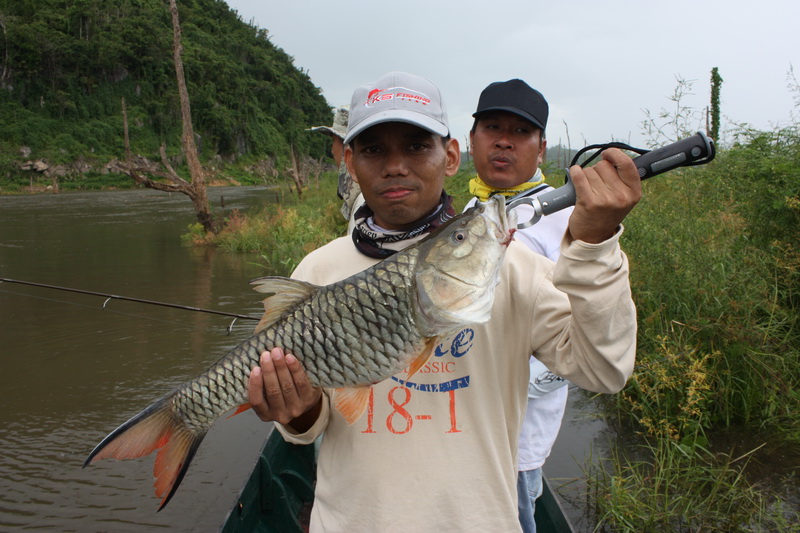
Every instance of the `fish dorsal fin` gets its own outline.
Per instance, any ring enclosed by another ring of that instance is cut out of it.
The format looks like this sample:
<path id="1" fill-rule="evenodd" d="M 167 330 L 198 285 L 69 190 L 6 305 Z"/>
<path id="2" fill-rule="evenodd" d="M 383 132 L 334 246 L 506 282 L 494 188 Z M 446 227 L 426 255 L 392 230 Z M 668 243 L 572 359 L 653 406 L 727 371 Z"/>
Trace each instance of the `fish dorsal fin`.
<path id="1" fill-rule="evenodd" d="M 339 388 L 335 389 L 334 398 L 334 404 L 335 408 L 350 425 L 354 423 L 362 416 L 368 405 L 372 386 L 361 386 L 359 387 Z"/>
<path id="2" fill-rule="evenodd" d="M 418 356 L 410 363 L 408 371 L 408 378 L 409 378 L 425 365 L 432 354 L 435 348 L 439 343 L 439 337 L 430 337 L 426 339 L 425 346 Z"/>
<path id="3" fill-rule="evenodd" d="M 257 333 L 270 326 L 276 321 L 289 309 L 300 301 L 308 297 L 318 290 L 319 286 L 302 281 L 289 278 L 274 276 L 268 276 L 251 280 L 251 284 L 257 292 L 274 294 L 264 299 L 265 313 L 255 330 Z"/>

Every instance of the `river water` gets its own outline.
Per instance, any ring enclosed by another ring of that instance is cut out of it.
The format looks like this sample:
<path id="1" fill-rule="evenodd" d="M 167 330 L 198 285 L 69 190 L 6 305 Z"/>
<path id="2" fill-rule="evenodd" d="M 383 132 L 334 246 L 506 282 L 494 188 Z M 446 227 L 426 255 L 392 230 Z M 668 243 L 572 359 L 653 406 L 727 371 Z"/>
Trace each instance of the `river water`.
<path id="1" fill-rule="evenodd" d="M 232 505 L 271 428 L 249 412 L 217 422 L 207 435 L 177 493 L 165 509 L 156 513 L 159 502 L 152 489 L 153 456 L 129 461 L 102 461 L 82 469 L 87 454 L 107 433 L 178 384 L 201 373 L 226 351 L 251 334 L 254 322 L 238 319 L 227 333 L 232 318 L 123 301 L 104 298 L 0 282 L 0 526 L 0 530 L 30 529 L 40 531 L 216 531 Z M 188 197 L 147 190 L 0 197 L 0 277 L 258 316 L 262 310 L 259 295 L 250 289 L 247 280 L 267 274 L 252 254 L 229 253 L 181 245 L 180 237 L 195 220 Z M 577 401 L 584 396 L 574 391 L 559 440 L 545 468 L 546 474 L 574 490 L 583 463 L 603 440 L 604 424 L 585 417 L 592 409 Z M 210 196 L 218 214 L 261 207 L 275 198 L 265 188 L 210 188 Z M 580 503 L 567 506 L 580 526 Z"/>

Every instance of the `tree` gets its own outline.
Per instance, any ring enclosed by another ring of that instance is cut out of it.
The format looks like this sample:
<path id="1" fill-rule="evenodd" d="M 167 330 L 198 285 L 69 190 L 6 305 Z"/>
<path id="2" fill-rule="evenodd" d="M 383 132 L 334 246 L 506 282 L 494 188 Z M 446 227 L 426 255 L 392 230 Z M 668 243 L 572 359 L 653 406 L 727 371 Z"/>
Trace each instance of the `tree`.
<path id="1" fill-rule="evenodd" d="M 0 29 L 2 29 L 3 39 L 3 59 L 2 57 L 3 64 L 2 71 L 0 74 L 0 89 L 5 89 L 8 84 L 10 75 L 9 68 L 9 52 L 8 39 L 4 16 L 0 13 Z"/>
<path id="2" fill-rule="evenodd" d="M 649 148 L 656 148 L 666 143 L 675 142 L 683 138 L 690 136 L 700 129 L 702 120 L 701 115 L 697 110 L 686 104 L 686 96 L 693 96 L 692 89 L 694 80 L 688 80 L 676 75 L 677 85 L 669 99 L 674 105 L 674 110 L 661 109 L 656 117 L 648 110 L 644 110 L 646 119 L 642 121 L 642 130 L 648 139 L 647 143 Z"/>
<path id="3" fill-rule="evenodd" d="M 719 141 L 720 119 L 720 94 L 721 84 L 723 80 L 720 75 L 717 67 L 714 67 L 711 72 L 711 124 L 709 134 L 710 137 L 716 141 Z"/>
<path id="4" fill-rule="evenodd" d="M 217 229 L 217 224 L 210 210 L 206 189 L 205 172 L 200 161 L 194 139 L 190 103 L 185 78 L 182 59 L 181 31 L 176 0 L 170 0 L 170 11 L 172 16 L 173 34 L 173 52 L 182 119 L 182 145 L 187 161 L 191 178 L 191 184 L 177 174 L 167 159 L 165 144 L 161 145 L 160 152 L 162 163 L 166 171 L 152 170 L 140 164 L 134 163 L 129 142 L 127 115 L 124 98 L 122 99 L 124 136 L 126 159 L 125 165 L 121 165 L 123 171 L 133 178 L 138 183 L 146 187 L 169 192 L 179 192 L 187 195 L 192 200 L 197 218 L 206 233 L 214 233 Z M 146 175 L 151 174 L 168 179 L 169 183 L 155 181 Z"/>

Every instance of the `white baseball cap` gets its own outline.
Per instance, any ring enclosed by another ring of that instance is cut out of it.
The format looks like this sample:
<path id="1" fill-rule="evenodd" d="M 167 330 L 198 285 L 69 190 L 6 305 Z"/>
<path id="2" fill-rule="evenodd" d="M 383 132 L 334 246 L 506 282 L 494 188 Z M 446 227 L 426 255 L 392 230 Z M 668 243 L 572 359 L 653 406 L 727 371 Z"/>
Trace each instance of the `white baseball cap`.
<path id="1" fill-rule="evenodd" d="M 403 72 L 389 72 L 373 83 L 358 87 L 354 92 L 350 108 L 350 119 L 344 142 L 349 143 L 359 134 L 371 126 L 388 122 L 402 122 L 415 125 L 442 137 L 449 135 L 449 128 L 446 110 L 438 87 L 425 78 Z"/>

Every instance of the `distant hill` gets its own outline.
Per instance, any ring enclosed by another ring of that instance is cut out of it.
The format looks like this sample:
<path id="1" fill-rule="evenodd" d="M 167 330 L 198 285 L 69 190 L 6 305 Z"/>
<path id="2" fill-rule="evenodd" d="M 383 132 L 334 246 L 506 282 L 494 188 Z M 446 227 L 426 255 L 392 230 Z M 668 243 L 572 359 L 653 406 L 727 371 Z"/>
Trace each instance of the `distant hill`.
<path id="1" fill-rule="evenodd" d="M 70 162 L 80 157 L 122 156 L 123 149 L 120 99 L 126 98 L 133 151 L 153 157 L 164 140 L 173 155 L 180 149 L 180 116 L 172 53 L 172 26 L 167 4 L 161 0 L 83 0 L 72 2 L 49 0 L 0 1 L 0 127 L 0 146 L 3 160 L 23 154 Z M 299 153 L 319 157 L 325 154 L 327 140 L 322 135 L 310 135 L 303 130 L 309 126 L 330 123 L 333 113 L 319 90 L 286 52 L 270 43 L 268 31 L 249 26 L 221 0 L 179 0 L 184 63 L 195 129 L 202 158 L 250 156 L 285 159 L 292 144 Z"/>

